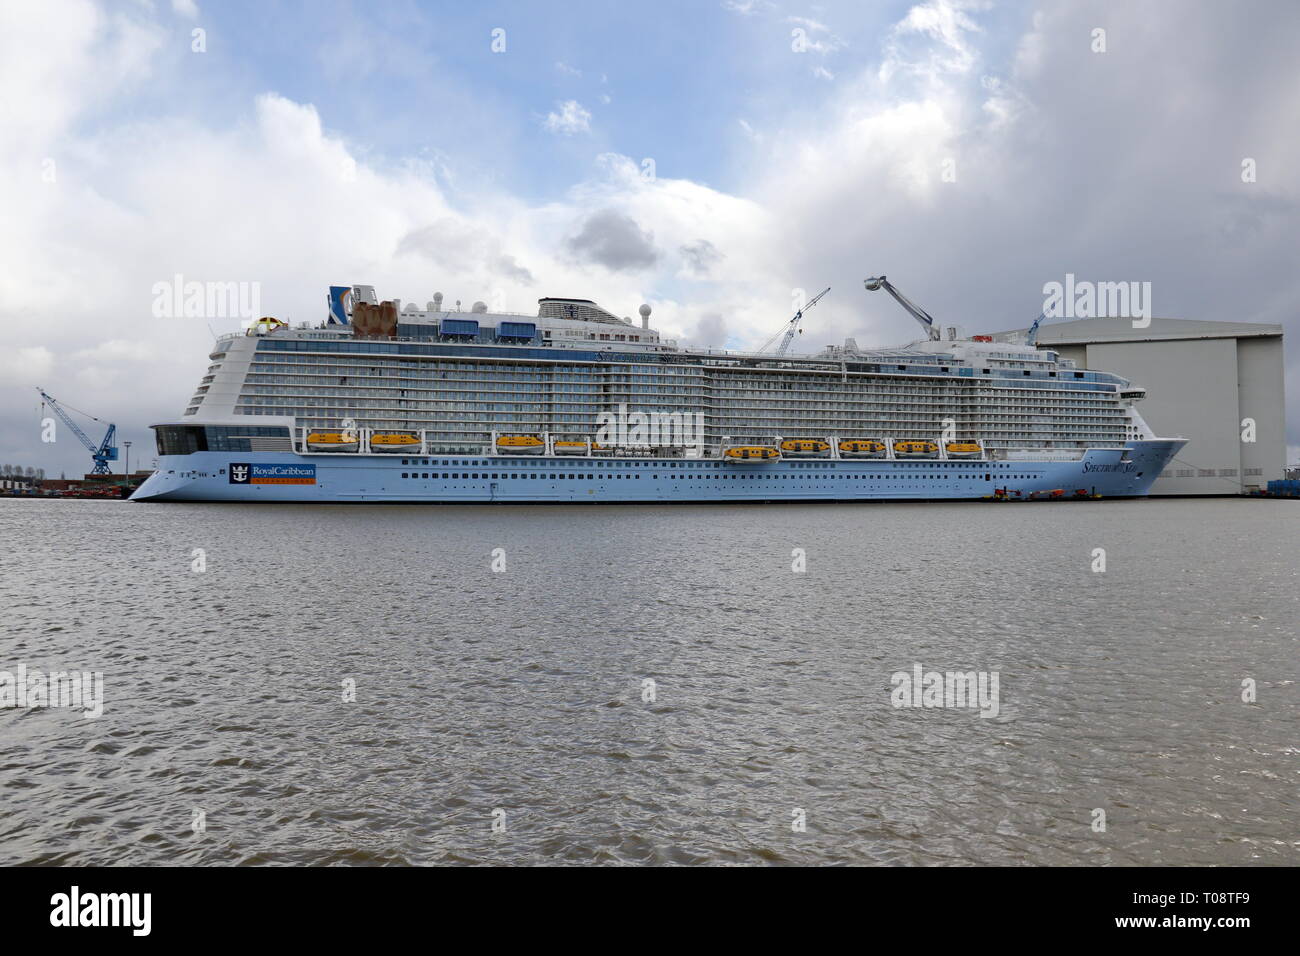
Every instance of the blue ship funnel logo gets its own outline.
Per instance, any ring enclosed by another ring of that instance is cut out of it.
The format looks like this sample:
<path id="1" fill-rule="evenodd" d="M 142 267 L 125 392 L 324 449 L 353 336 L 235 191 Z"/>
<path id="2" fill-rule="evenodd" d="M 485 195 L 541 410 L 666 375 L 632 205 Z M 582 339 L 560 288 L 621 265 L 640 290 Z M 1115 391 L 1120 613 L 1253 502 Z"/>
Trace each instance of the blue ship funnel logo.
<path id="1" fill-rule="evenodd" d="M 350 325 L 349 317 L 351 309 L 353 292 L 350 286 L 330 286 L 328 299 L 329 307 L 329 324 Z"/>

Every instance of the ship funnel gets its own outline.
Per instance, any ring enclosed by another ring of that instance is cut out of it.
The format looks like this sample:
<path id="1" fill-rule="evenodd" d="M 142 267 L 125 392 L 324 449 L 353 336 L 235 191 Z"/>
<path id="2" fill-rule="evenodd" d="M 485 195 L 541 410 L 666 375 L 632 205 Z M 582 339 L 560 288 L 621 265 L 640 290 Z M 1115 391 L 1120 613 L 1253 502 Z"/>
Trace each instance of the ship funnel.
<path id="1" fill-rule="evenodd" d="M 351 286 L 330 286 L 328 299 L 329 305 L 329 324 L 348 325 L 353 298 L 353 290 Z"/>

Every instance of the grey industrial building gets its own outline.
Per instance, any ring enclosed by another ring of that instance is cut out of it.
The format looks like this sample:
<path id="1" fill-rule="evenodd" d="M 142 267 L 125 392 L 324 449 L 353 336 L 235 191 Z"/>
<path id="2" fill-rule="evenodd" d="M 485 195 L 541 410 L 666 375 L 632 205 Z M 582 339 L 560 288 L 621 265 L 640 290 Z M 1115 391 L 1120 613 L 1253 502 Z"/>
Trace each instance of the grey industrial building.
<path id="1" fill-rule="evenodd" d="M 1147 328 L 1135 328 L 1128 318 L 1089 318 L 1040 326 L 1037 346 L 1054 350 L 1082 368 L 1113 372 L 1148 390 L 1137 408 L 1159 437 L 1187 437 L 1189 443 L 1152 487 L 1151 495 L 1215 495 L 1247 493 L 1283 476 L 1286 463 L 1283 332 L 1280 325 L 1162 318 L 1152 318 Z M 997 341 L 1024 341 L 1026 329 L 994 334 Z"/>

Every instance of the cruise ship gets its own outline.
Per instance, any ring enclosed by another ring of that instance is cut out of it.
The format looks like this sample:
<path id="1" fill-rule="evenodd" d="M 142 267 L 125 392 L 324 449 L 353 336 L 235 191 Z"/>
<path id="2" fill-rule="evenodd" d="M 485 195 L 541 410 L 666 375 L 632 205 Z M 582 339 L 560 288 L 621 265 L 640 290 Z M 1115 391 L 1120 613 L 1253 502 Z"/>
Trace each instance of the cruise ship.
<path id="1" fill-rule="evenodd" d="M 324 320 L 292 327 L 271 317 L 218 339 L 196 392 L 181 417 L 155 425 L 159 467 L 132 496 L 133 501 L 524 503 L 1086 499 L 1143 496 L 1185 441 L 1156 437 L 1136 410 L 1145 390 L 1117 375 L 1082 368 L 1034 345 L 1037 322 L 1023 344 L 1007 344 L 939 325 L 883 277 L 865 280 L 866 290 L 887 289 L 922 326 L 924 338 L 899 348 L 861 348 L 851 339 L 812 355 L 787 352 L 803 310 L 788 322 L 779 346 L 748 353 L 680 346 L 653 330 L 647 304 L 623 319 L 585 298 L 541 298 L 536 316 L 491 311 L 480 301 L 466 311 L 446 308 L 439 293 L 423 309 L 396 299 L 380 301 L 371 285 L 331 286 Z"/>

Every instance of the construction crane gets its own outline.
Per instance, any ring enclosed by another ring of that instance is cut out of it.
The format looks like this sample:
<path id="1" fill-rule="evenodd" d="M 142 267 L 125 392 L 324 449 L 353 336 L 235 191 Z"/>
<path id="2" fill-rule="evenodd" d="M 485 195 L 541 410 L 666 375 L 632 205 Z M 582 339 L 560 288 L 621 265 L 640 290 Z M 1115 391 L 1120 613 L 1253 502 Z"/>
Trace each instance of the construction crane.
<path id="1" fill-rule="evenodd" d="M 939 340 L 941 336 L 940 330 L 935 325 L 933 317 L 909 300 L 891 283 L 883 276 L 864 279 L 864 285 L 867 291 L 874 291 L 883 288 L 898 301 L 909 314 L 921 324 L 930 340 Z"/>
<path id="2" fill-rule="evenodd" d="M 1029 328 L 1026 337 L 1025 344 L 1032 346 L 1036 346 L 1039 327 L 1041 323 L 1046 317 L 1046 311 L 1044 310 Z"/>
<path id="3" fill-rule="evenodd" d="M 60 418 L 73 432 L 91 453 L 95 463 L 91 475 L 107 475 L 111 473 L 107 462 L 118 460 L 118 449 L 114 444 L 116 425 L 109 423 L 104 437 L 98 446 L 92 441 L 67 413 L 61 405 L 41 388 L 37 387 L 44 404 L 48 404 Z M 102 419 L 74 409 L 92 420 L 103 424 Z"/>
<path id="4" fill-rule="evenodd" d="M 775 352 L 777 356 L 785 355 L 798 329 L 798 325 L 802 318 L 805 311 L 812 308 L 822 297 L 830 291 L 829 286 L 800 309 L 794 315 L 786 324 L 782 331 L 770 339 L 759 349 L 760 353 L 765 352 L 780 338 L 780 343 Z"/>

